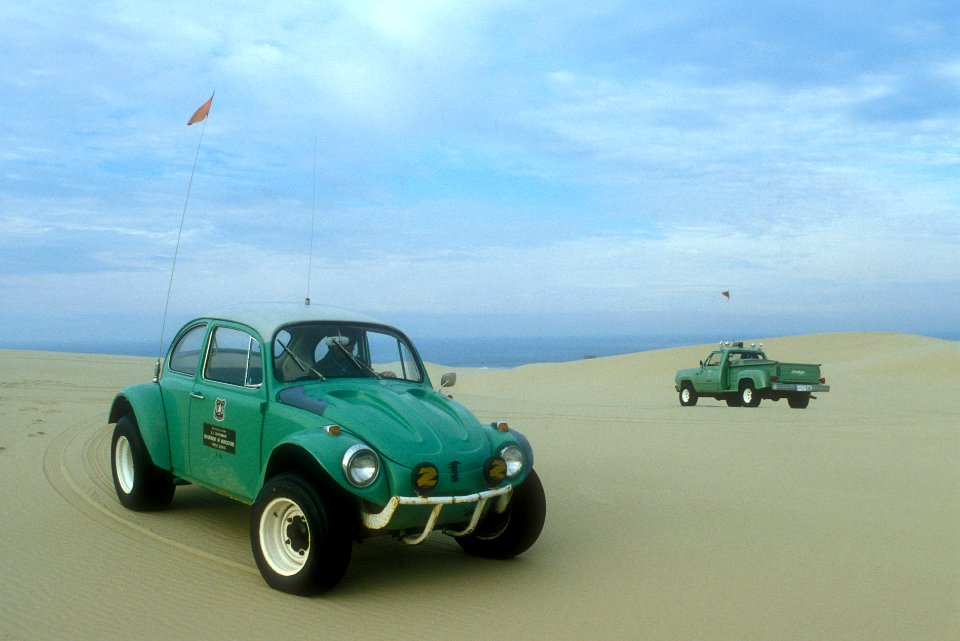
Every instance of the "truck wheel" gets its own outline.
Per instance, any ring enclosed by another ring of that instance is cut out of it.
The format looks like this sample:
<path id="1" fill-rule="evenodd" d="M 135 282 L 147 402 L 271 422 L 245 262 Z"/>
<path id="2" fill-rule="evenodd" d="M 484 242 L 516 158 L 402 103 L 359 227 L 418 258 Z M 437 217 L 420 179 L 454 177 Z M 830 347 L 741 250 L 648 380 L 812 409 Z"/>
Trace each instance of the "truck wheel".
<path id="1" fill-rule="evenodd" d="M 545 521 L 546 507 L 545 497 L 542 485 L 535 471 L 531 470 L 524 482 L 520 485 L 514 488 L 511 500 L 506 510 L 501 514 L 490 511 L 471 534 L 456 538 L 457 542 L 463 550 L 472 555 L 492 559 L 506 559 L 514 557 L 529 549 L 539 537 Z"/>
<path id="2" fill-rule="evenodd" d="M 698 400 L 698 396 L 690 383 L 686 382 L 682 385 L 679 395 L 680 404 L 683 406 L 695 406 Z"/>
<path id="3" fill-rule="evenodd" d="M 160 509 L 170 504 L 175 491 L 172 475 L 168 471 L 160 469 L 152 463 L 141 436 L 138 425 L 132 416 L 126 415 L 118 420 L 113 433 L 111 444 L 111 466 L 114 485 L 120 503 L 129 510 L 146 511 Z"/>
<path id="4" fill-rule="evenodd" d="M 752 382 L 748 381 L 743 384 L 740 390 L 739 399 L 743 407 L 755 407 L 759 406 L 761 399 Z"/>
<path id="5" fill-rule="evenodd" d="M 352 544 L 347 532 L 329 507 L 307 481 L 294 474 L 282 474 L 273 478 L 264 485 L 253 505 L 250 528 L 251 545 L 256 563 L 265 581 L 273 588 L 281 591 L 305 596 L 330 589 L 339 583 L 345 573 L 351 558 Z"/>
<path id="6" fill-rule="evenodd" d="M 810 394 L 799 394 L 797 395 L 792 395 L 788 397 L 788 401 L 789 407 L 797 409 L 803 409 L 808 407 L 810 399 Z"/>

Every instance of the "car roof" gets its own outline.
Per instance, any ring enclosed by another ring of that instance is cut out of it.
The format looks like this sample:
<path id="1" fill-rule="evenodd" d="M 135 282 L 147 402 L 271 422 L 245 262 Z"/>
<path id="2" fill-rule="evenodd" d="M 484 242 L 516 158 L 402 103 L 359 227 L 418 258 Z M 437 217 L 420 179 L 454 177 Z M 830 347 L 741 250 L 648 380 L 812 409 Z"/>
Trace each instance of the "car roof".
<path id="1" fill-rule="evenodd" d="M 333 306 L 298 303 L 259 303 L 230 305 L 216 310 L 203 318 L 236 322 L 246 325 L 254 329 L 265 339 L 270 340 L 280 327 L 296 323 L 326 321 L 365 323 L 383 325 L 387 324 L 374 318 L 358 312 Z"/>

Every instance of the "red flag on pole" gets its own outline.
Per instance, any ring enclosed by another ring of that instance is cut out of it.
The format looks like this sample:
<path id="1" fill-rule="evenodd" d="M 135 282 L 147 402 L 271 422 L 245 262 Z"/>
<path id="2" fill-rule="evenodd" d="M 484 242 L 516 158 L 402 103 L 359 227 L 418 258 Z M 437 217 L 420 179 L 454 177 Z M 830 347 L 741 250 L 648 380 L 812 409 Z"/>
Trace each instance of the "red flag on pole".
<path id="1" fill-rule="evenodd" d="M 730 293 L 727 289 L 726 291 L 722 291 L 722 295 L 728 299 L 729 301 L 730 297 Z"/>
<path id="2" fill-rule="evenodd" d="M 211 97 L 202 105 L 197 109 L 187 123 L 188 126 L 204 120 L 208 115 L 212 104 L 213 96 L 212 94 Z"/>

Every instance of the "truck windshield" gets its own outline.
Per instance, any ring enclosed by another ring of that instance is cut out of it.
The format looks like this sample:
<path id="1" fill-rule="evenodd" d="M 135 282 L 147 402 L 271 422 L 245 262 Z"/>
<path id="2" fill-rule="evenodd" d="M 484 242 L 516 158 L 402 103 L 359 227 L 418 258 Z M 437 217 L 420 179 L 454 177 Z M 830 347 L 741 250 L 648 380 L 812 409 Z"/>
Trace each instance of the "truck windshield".
<path id="1" fill-rule="evenodd" d="M 272 344 L 275 378 L 282 383 L 313 379 L 322 380 L 338 378 L 387 378 L 423 382 L 423 374 L 411 346 L 404 337 L 384 327 L 345 323 L 314 322 L 287 326 L 279 330 Z"/>

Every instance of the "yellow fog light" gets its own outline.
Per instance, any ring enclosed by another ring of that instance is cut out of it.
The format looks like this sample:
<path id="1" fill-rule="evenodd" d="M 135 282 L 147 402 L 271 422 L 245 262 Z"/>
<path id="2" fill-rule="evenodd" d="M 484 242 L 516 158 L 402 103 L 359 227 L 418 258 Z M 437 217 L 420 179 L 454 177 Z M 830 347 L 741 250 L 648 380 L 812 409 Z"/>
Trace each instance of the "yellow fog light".
<path id="1" fill-rule="evenodd" d="M 499 456 L 491 456 L 484 464 L 483 471 L 484 477 L 488 484 L 493 488 L 503 482 L 507 475 L 507 465 L 503 458 Z"/>
<path id="2" fill-rule="evenodd" d="M 438 469 L 432 463 L 421 463 L 414 467 L 411 478 L 414 487 L 418 494 L 428 494 L 437 486 L 439 479 Z"/>

